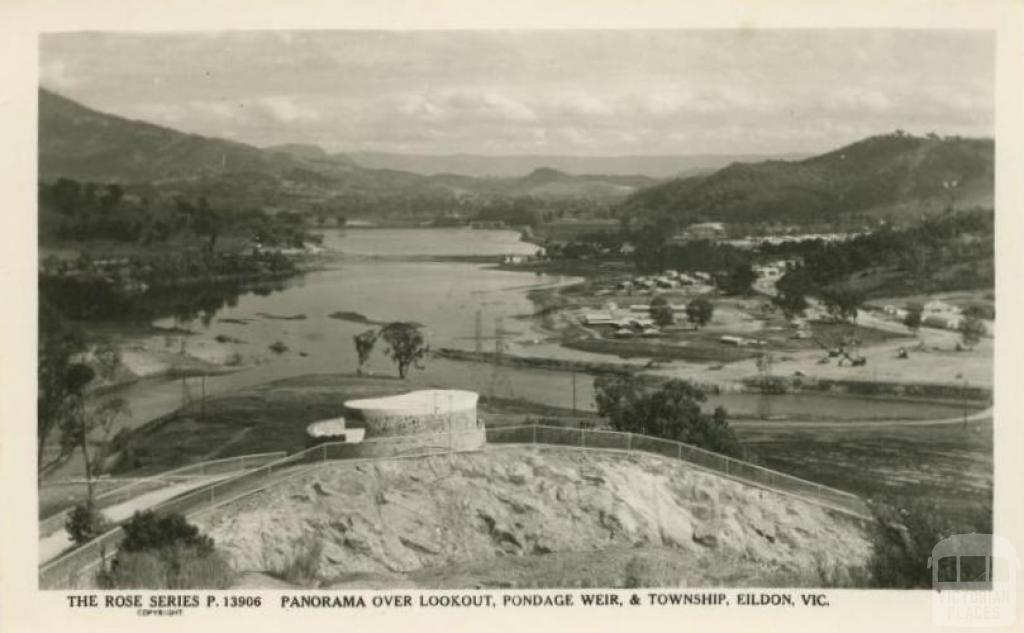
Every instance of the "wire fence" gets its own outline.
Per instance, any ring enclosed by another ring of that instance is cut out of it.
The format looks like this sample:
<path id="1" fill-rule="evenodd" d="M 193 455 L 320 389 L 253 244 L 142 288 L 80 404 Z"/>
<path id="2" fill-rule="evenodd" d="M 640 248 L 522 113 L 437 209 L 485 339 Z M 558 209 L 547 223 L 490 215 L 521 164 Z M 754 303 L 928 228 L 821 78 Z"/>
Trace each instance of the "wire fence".
<path id="1" fill-rule="evenodd" d="M 271 452 L 230 457 L 196 463 L 145 477 L 138 478 L 124 485 L 96 494 L 92 500 L 102 510 L 145 494 L 187 480 L 247 470 L 286 456 L 284 451 Z M 63 529 L 71 509 L 65 508 L 42 519 L 39 524 L 39 535 L 48 535 Z"/>
<path id="2" fill-rule="evenodd" d="M 650 453 L 676 459 L 737 480 L 788 493 L 863 517 L 870 517 L 870 510 L 862 498 L 854 494 L 681 442 L 637 434 L 607 430 L 579 429 L 535 424 L 518 426 L 487 428 L 487 443 L 498 444 L 507 443 L 569 446 L 581 448 Z"/>
<path id="3" fill-rule="evenodd" d="M 533 424 L 462 431 L 371 439 L 356 444 L 340 442 L 319 444 L 290 455 L 249 468 L 240 474 L 209 483 L 148 508 L 159 514 L 179 513 L 194 516 L 262 491 L 284 480 L 301 474 L 314 464 L 339 460 L 368 462 L 439 455 L 479 449 L 485 434 L 487 444 L 562 446 L 580 449 L 647 453 L 683 461 L 703 469 L 746 483 L 797 496 L 820 505 L 865 518 L 871 515 L 866 503 L 856 495 L 683 443 L 649 436 L 607 430 L 579 429 Z M 39 584 L 42 589 L 76 586 L 104 560 L 114 555 L 125 531 L 119 526 L 39 568 Z"/>

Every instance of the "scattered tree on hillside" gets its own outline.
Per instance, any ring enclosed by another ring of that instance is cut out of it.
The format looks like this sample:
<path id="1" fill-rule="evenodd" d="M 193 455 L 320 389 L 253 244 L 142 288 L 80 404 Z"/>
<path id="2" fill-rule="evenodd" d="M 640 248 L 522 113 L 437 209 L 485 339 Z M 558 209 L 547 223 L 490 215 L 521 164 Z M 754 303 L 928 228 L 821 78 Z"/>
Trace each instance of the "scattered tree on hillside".
<path id="1" fill-rule="evenodd" d="M 858 313 L 859 307 L 863 304 L 864 298 L 863 293 L 852 289 L 844 288 L 837 288 L 822 291 L 822 299 L 830 315 L 839 320 L 851 321 L 855 321 Z"/>
<path id="2" fill-rule="evenodd" d="M 369 329 L 353 337 L 358 359 L 357 374 L 362 375 L 364 366 L 371 354 L 376 342 L 378 335 L 377 330 Z"/>
<path id="3" fill-rule="evenodd" d="M 969 315 L 964 317 L 959 328 L 963 344 L 967 349 L 972 349 L 979 342 L 987 330 L 983 322 L 977 316 Z"/>
<path id="4" fill-rule="evenodd" d="M 381 329 L 380 336 L 387 345 L 386 353 L 398 366 L 400 378 L 406 379 L 410 365 L 423 369 L 418 363 L 426 356 L 429 351 L 419 325 L 414 323 L 406 322 L 393 322 L 386 325 Z"/>
<path id="5" fill-rule="evenodd" d="M 664 296 L 657 296 L 651 302 L 651 317 L 658 326 L 663 327 L 670 325 L 674 322 L 674 314 L 672 306 Z"/>
<path id="6" fill-rule="evenodd" d="M 707 400 L 705 394 L 689 382 L 671 379 L 656 391 L 646 391 L 634 375 L 614 375 L 595 378 L 595 398 L 599 414 L 607 418 L 614 430 L 649 435 L 684 442 L 717 452 L 732 455 L 739 455 L 742 451 L 737 438 L 728 424 L 726 411 L 719 406 L 710 414 L 702 413 L 699 405 Z"/>
<path id="7" fill-rule="evenodd" d="M 749 263 L 739 263 L 730 270 L 727 275 L 723 276 L 718 282 L 719 287 L 728 294 L 737 295 L 743 295 L 749 293 L 752 285 L 757 280 L 757 275 Z"/>
<path id="8" fill-rule="evenodd" d="M 698 297 L 687 304 L 685 310 L 688 320 L 695 325 L 698 329 L 710 322 L 715 307 L 706 299 L 702 297 Z"/>

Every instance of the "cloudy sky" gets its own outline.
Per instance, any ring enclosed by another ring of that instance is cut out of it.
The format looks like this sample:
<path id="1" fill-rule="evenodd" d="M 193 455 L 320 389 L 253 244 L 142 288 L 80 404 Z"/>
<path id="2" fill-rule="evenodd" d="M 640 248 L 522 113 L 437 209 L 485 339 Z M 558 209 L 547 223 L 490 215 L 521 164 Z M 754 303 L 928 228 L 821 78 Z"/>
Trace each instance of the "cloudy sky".
<path id="1" fill-rule="evenodd" d="M 315 143 L 331 151 L 373 150 L 412 153 L 560 154 L 592 155 L 777 152 L 818 152 L 873 134 L 902 130 L 991 137 L 993 124 L 994 39 L 986 32 L 866 30 L 668 31 L 255 32 L 166 34 L 52 33 L 41 38 L 41 85 L 97 109 L 207 135 L 224 137 L 261 146 L 287 142 Z"/>

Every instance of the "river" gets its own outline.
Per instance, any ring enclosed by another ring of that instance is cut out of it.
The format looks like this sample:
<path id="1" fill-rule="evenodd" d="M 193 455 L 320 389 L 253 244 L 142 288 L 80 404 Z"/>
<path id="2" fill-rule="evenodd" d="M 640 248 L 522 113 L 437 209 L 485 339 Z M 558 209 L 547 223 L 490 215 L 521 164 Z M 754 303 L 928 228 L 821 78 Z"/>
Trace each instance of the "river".
<path id="1" fill-rule="evenodd" d="M 125 425 L 134 426 L 173 411 L 187 400 L 303 374 L 354 371 L 357 364 L 352 336 L 374 326 L 353 321 L 353 313 L 375 322 L 415 321 L 422 324 L 430 346 L 493 350 L 500 345 L 505 353 L 607 362 L 608 356 L 564 349 L 554 341 L 546 341 L 528 318 L 534 309 L 526 291 L 537 287 L 574 283 L 577 278 L 496 269 L 490 264 L 429 260 L 430 257 L 531 254 L 536 246 L 520 241 L 516 231 L 474 230 L 468 228 L 437 229 L 349 229 L 324 231 L 324 246 L 331 254 L 325 267 L 285 282 L 278 290 L 244 292 L 202 321 L 158 320 L 157 326 L 183 326 L 197 333 L 184 338 L 187 349 L 199 356 L 238 354 L 244 368 L 229 374 L 187 380 L 143 379 L 118 391 L 129 402 L 131 414 Z M 774 396 L 766 400 L 755 394 L 725 394 L 711 398 L 709 405 L 723 405 L 735 416 L 767 413 L 800 418 L 826 414 L 837 419 L 923 418 L 955 417 L 961 410 L 955 405 L 806 394 Z M 439 386 L 465 388 L 498 397 L 523 398 L 538 403 L 571 408 L 573 375 L 562 372 L 429 359 L 424 370 L 412 370 L 418 378 Z M 593 385 L 588 376 L 577 376 L 575 402 L 580 409 L 593 409 Z M 395 374 L 395 366 L 382 354 L 380 342 L 366 370 L 379 374 Z M 151 337 L 145 345 L 159 347 L 161 338 L 169 348 L 179 344 L 166 337 Z M 287 349 L 278 354 L 268 348 L 278 341 Z M 350 313 L 343 320 L 329 316 L 337 312 Z M 232 343 L 216 342 L 216 337 L 229 337 Z"/>

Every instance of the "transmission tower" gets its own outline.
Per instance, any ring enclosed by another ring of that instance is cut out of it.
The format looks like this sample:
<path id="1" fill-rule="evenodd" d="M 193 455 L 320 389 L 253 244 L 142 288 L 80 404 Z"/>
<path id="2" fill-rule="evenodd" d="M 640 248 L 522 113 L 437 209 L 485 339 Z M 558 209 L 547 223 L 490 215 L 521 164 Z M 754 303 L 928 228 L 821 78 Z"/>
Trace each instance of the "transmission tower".
<path id="1" fill-rule="evenodd" d="M 504 353 L 506 348 L 504 339 L 503 318 L 499 316 L 495 319 L 494 339 L 495 337 L 494 356 L 492 370 L 491 382 L 489 390 L 491 396 L 503 397 L 511 397 L 514 395 L 509 381 L 503 370 L 503 365 Z"/>

